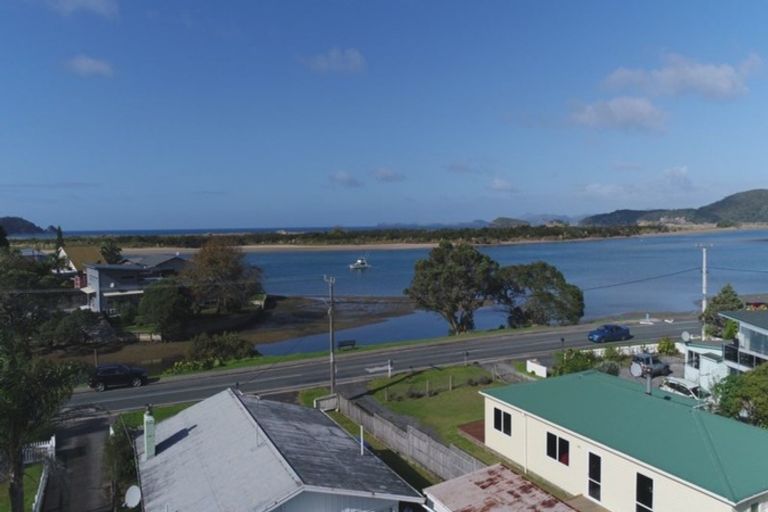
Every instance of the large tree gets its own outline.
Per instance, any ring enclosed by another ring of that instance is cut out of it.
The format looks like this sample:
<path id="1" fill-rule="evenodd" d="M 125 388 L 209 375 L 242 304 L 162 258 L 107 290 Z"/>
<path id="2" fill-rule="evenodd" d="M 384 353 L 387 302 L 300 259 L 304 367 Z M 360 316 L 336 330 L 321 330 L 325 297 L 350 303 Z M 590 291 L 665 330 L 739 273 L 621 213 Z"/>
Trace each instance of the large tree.
<path id="1" fill-rule="evenodd" d="M 192 300 L 188 289 L 184 287 L 174 278 L 167 278 L 152 285 L 146 289 L 140 303 L 138 312 L 141 322 L 152 325 L 165 339 L 174 340 L 183 337 L 185 332 L 184 325 L 192 314 Z"/>
<path id="2" fill-rule="evenodd" d="M 61 407 L 69 398 L 81 372 L 81 366 L 70 364 L 58 364 L 45 359 L 33 357 L 29 349 L 28 341 L 13 334 L 10 330 L 0 331 L 0 452 L 7 466 L 8 489 L 12 512 L 21 512 L 24 506 L 23 451 L 25 445 L 42 439 L 50 429 L 54 418 Z"/>
<path id="3" fill-rule="evenodd" d="M 701 320 L 707 327 L 708 332 L 712 335 L 717 336 L 721 336 L 726 323 L 725 319 L 719 316 L 719 312 L 740 310 L 744 308 L 744 303 L 740 298 L 730 283 L 727 283 L 720 291 L 717 295 L 710 299 L 704 312 L 701 316 Z"/>
<path id="4" fill-rule="evenodd" d="M 495 275 L 499 265 L 489 257 L 481 253 L 472 246 L 462 242 L 455 244 L 444 241 L 431 251 L 428 258 L 417 261 L 413 278 L 410 287 L 403 292 L 416 302 L 419 307 L 439 313 L 449 323 L 451 332 L 455 334 L 474 329 L 474 312 L 483 305 L 488 298 L 493 296 L 496 291 Z"/>
<path id="5" fill-rule="evenodd" d="M 191 289 L 198 307 L 214 306 L 219 314 L 240 310 L 253 296 L 261 291 L 261 273 L 260 269 L 247 263 L 241 250 L 221 237 L 211 236 L 194 256 L 182 275 L 182 282 Z"/>
<path id="6" fill-rule="evenodd" d="M 120 263 L 123 259 L 122 254 L 122 250 L 112 238 L 104 240 L 100 248 L 100 252 L 106 263 L 111 264 L 116 264 Z"/>
<path id="7" fill-rule="evenodd" d="M 741 419 L 750 423 L 768 429 L 768 364 L 764 364 L 746 373 L 729 375 L 714 386 L 713 393 L 717 399 L 717 412 L 725 416 Z"/>
<path id="8" fill-rule="evenodd" d="M 56 249 L 63 247 L 65 245 L 63 232 L 61 226 L 57 226 L 56 229 Z"/>
<path id="9" fill-rule="evenodd" d="M 7 239 L 7 235 L 4 228 L 0 225 L 0 250 L 9 248 L 9 243 Z"/>
<path id="10" fill-rule="evenodd" d="M 576 286 L 567 282 L 561 272 L 555 267 L 542 261 L 532 263 L 507 266 L 500 269 L 498 273 L 499 289 L 498 301 L 508 308 L 508 321 L 511 328 L 532 325 L 548 325 L 552 324 L 565 325 L 578 323 L 584 313 L 584 301 L 582 291 Z"/>

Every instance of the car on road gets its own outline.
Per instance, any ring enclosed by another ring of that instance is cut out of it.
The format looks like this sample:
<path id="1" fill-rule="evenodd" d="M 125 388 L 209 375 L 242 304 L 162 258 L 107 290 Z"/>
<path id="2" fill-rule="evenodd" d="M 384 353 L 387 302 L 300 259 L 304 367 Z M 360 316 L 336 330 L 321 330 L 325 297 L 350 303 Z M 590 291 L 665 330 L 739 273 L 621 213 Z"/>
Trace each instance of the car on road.
<path id="1" fill-rule="evenodd" d="M 669 364 L 662 361 L 655 354 L 651 354 L 647 352 L 643 352 L 634 355 L 632 361 L 634 363 L 639 364 L 645 375 L 648 371 L 652 377 L 663 375 L 667 376 L 672 373 L 672 371 Z"/>
<path id="2" fill-rule="evenodd" d="M 612 324 L 605 324 L 588 333 L 588 339 L 593 342 L 598 343 L 627 340 L 632 337 L 629 328 L 623 326 Z"/>
<path id="3" fill-rule="evenodd" d="M 148 381 L 148 374 L 147 369 L 119 364 L 99 365 L 91 372 L 89 378 L 89 386 L 97 391 L 103 391 L 109 387 L 127 386 L 138 387 L 145 385 Z"/>
<path id="4" fill-rule="evenodd" d="M 698 400 L 707 400 L 711 395 L 697 384 L 682 378 L 670 377 L 666 377 L 658 388 L 664 391 L 675 394 Z"/>

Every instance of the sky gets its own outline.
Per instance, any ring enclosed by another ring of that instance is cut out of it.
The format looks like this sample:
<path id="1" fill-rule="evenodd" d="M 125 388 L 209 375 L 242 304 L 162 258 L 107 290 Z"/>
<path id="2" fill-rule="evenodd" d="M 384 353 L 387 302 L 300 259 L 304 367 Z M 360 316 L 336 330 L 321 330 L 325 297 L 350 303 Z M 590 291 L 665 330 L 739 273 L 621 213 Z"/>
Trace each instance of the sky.
<path id="1" fill-rule="evenodd" d="M 57 224 L 71 230 L 375 225 L 379 223 L 446 223 L 537 214 L 579 215 L 628 208 L 697 207 L 742 190 L 766 187 L 768 116 L 768 30 L 768 4 L 762 1 L 728 2 L 686 1 L 610 2 L 606 1 L 290 0 L 2 0 L 0 14 L 0 215 L 20 215 L 42 225 Z"/>

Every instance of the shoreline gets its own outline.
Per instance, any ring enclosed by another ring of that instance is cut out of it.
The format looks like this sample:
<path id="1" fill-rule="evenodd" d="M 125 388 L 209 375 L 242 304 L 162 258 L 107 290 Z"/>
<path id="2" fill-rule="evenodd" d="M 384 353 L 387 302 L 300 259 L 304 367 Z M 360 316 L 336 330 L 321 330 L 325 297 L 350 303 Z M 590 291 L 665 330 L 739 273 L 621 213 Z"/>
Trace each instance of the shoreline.
<path id="1" fill-rule="evenodd" d="M 238 246 L 243 252 L 250 253 L 310 252 L 393 251 L 408 250 L 431 249 L 437 246 L 438 242 L 417 242 L 413 243 L 401 242 L 381 242 L 361 244 L 255 244 Z M 694 234 L 708 234 L 713 233 L 747 231 L 764 229 L 768 231 L 768 225 L 747 225 L 736 227 L 721 228 L 706 225 L 672 230 L 667 232 L 647 233 L 623 236 L 558 239 L 550 238 L 507 240 L 495 243 L 483 244 L 475 244 L 476 247 L 496 247 L 537 244 L 580 242 L 589 242 L 619 239 L 680 236 Z M 197 252 L 198 248 L 164 246 L 162 247 L 129 247 L 123 248 L 123 253 L 131 255 L 144 254 L 165 254 L 169 253 L 188 254 L 193 254 Z"/>

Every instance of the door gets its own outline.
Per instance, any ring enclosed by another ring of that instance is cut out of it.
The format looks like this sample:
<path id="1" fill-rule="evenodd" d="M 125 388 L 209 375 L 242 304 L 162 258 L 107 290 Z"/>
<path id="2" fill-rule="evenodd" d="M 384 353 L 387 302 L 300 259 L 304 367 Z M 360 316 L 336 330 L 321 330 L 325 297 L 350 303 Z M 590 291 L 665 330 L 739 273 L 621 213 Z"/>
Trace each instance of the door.
<path id="1" fill-rule="evenodd" d="M 601 501 L 601 485 L 602 481 L 601 476 L 602 476 L 601 465 L 601 457 L 593 453 L 589 453 L 588 474 L 588 493 L 590 497 L 597 501 Z"/>

